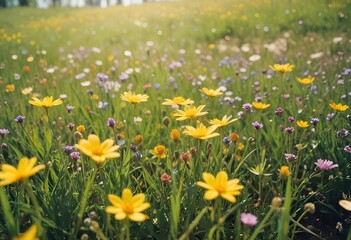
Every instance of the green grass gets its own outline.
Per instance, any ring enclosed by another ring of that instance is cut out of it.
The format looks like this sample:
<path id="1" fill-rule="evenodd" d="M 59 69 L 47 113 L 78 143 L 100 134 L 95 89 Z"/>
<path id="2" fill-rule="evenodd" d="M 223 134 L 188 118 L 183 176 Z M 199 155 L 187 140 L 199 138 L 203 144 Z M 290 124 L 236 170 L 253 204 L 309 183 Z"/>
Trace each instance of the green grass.
<path id="1" fill-rule="evenodd" d="M 350 106 L 351 78 L 350 23 L 351 1 L 327 1 L 267 0 L 261 1 L 225 0 L 217 1 L 203 0 L 187 1 L 183 0 L 126 7 L 96 8 L 51 8 L 46 10 L 27 8 L 0 9 L 0 129 L 8 129 L 11 133 L 0 136 L 1 150 L 0 163 L 16 166 L 22 157 L 37 157 L 39 163 L 46 164 L 46 168 L 30 178 L 26 183 L 19 182 L 4 186 L 1 190 L 0 233 L 8 239 L 23 232 L 35 222 L 41 226 L 38 233 L 39 239 L 74 239 L 86 234 L 92 239 L 116 239 L 125 237 L 127 222 L 116 220 L 105 212 L 108 194 L 121 195 L 123 188 L 131 188 L 134 194 L 144 193 L 151 206 L 146 212 L 150 219 L 141 223 L 130 222 L 130 239 L 230 239 L 282 239 L 293 236 L 298 239 L 345 239 L 348 233 L 350 214 L 338 205 L 339 200 L 350 197 L 350 154 L 343 149 L 350 144 L 350 135 L 341 133 L 350 130 L 349 110 L 337 112 L 331 121 L 326 120 L 327 114 L 335 112 L 329 105 L 330 101 Z M 86 126 L 83 138 L 94 132 L 102 140 L 112 137 L 119 146 L 120 158 L 108 160 L 102 165 L 84 197 L 84 192 L 96 167 L 95 163 L 82 153 L 77 163 L 62 150 L 64 146 L 78 143 L 77 133 L 66 128 L 69 123 Z M 215 175 L 221 170 L 227 171 L 229 179 L 239 178 L 244 187 L 234 204 L 224 200 L 206 201 L 203 189 L 194 183 L 202 180 L 202 172 L 208 172 Z M 217 130 L 220 136 L 202 141 L 193 138 L 182 133 L 185 125 L 196 126 L 197 119 L 207 126 L 212 118 L 222 119 L 223 115 L 241 116 L 236 122 Z M 164 99 L 177 96 L 193 99 L 195 106 L 206 105 L 207 115 L 187 121 L 176 121 L 172 107 L 163 105 Z M 61 105 L 45 110 L 27 103 L 33 96 L 58 98 L 66 95 Z M 119 95 L 128 90 L 148 95 L 148 100 L 135 106 L 121 100 Z M 243 212 L 255 213 L 259 221 L 255 227 L 246 228 L 241 224 L 239 215 Z M 266 109 L 246 113 L 242 104 L 253 102 L 258 98 L 271 105 Z M 340 167 L 319 173 L 314 163 L 319 158 L 331 160 Z M 278 63 L 290 63 L 295 65 L 293 71 L 281 75 L 270 70 L 269 66 Z M 222 86 L 224 95 L 212 98 L 207 97 L 198 90 L 204 87 L 217 89 Z M 114 88 L 106 90 L 98 85 L 96 80 L 99 73 L 106 74 Z M 165 145 L 168 157 L 161 159 L 154 158 L 150 152 L 157 145 Z M 271 209 L 272 197 L 282 197 L 284 208 L 291 211 Z M 232 133 L 240 135 L 238 142 L 225 146 L 222 139 Z M 313 86 L 302 85 L 295 78 L 314 75 Z M 291 172 L 291 182 L 279 176 L 279 170 L 285 164 Z M 288 120 L 289 116 L 309 122 L 309 126 L 303 129 Z M 171 140 L 170 133 L 175 128 L 182 132 L 179 143 Z M 315 214 L 304 214 L 305 203 L 315 203 Z M 297 155 L 297 161 L 287 162 L 284 157 L 285 152 Z M 41 209 L 39 215 L 27 185 L 30 186 Z M 160 178 L 164 172 L 172 177 L 172 183 L 163 183 Z M 119 123 L 112 129 L 105 124 L 110 117 Z M 251 125 L 256 120 L 265 126 L 258 131 Z M 189 164 L 182 161 L 182 152 L 191 155 Z M 20 114 L 26 118 L 22 125 L 13 121 Z M 138 157 L 130 148 L 130 144 L 135 144 L 142 157 Z M 274 112 L 279 106 L 285 110 L 280 118 Z M 29 87 L 34 88 L 28 95 L 23 94 L 22 90 Z M 294 127 L 293 134 L 288 134 L 283 130 L 288 127 Z M 138 144 L 134 139 L 139 133 L 144 140 Z M 71 113 L 66 113 L 67 104 L 75 107 Z M 310 123 L 311 118 L 320 118 L 316 126 Z M 334 229 L 338 222 L 342 223 L 343 231 Z M 12 83 L 15 87 L 14 91 L 5 91 Z M 106 109 L 99 107 L 99 102 L 108 104 Z M 134 117 L 141 117 L 141 123 L 134 122 Z M 169 117 L 169 124 L 164 124 L 164 117 Z M 128 74 L 128 79 L 121 79 L 123 74 Z M 81 86 L 89 80 L 90 86 Z M 83 211 L 81 220 L 77 216 Z M 83 226 L 75 226 L 81 221 Z"/>

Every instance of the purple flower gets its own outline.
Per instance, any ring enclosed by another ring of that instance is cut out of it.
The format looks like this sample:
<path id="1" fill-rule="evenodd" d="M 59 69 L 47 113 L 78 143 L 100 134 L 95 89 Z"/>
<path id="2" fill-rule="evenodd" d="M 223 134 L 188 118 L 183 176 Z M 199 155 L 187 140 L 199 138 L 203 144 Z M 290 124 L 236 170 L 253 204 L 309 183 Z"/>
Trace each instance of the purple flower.
<path id="1" fill-rule="evenodd" d="M 99 109 L 107 109 L 108 107 L 108 102 L 103 101 L 99 101 L 98 106 Z"/>
<path id="2" fill-rule="evenodd" d="M 288 162 L 293 161 L 295 161 L 297 158 L 298 157 L 294 154 L 290 153 L 286 153 L 285 152 L 284 157 Z"/>
<path id="3" fill-rule="evenodd" d="M 73 152 L 69 154 L 69 156 L 71 159 L 76 161 L 77 160 L 80 158 L 80 152 L 76 151 L 73 151 Z"/>
<path id="4" fill-rule="evenodd" d="M 351 147 L 348 145 L 344 147 L 344 151 L 350 153 L 351 153 Z"/>
<path id="5" fill-rule="evenodd" d="M 229 146 L 229 145 L 231 141 L 229 137 L 227 136 L 223 138 L 223 141 L 224 145 Z"/>
<path id="6" fill-rule="evenodd" d="M 22 116 L 20 115 L 16 117 L 15 120 L 17 123 L 22 124 L 25 118 L 25 116 Z"/>
<path id="7" fill-rule="evenodd" d="M 108 81 L 109 78 L 106 74 L 102 73 L 98 73 L 96 77 L 97 79 L 98 80 L 102 82 L 104 82 Z"/>
<path id="8" fill-rule="evenodd" d="M 315 162 L 315 166 L 316 165 L 318 170 L 322 171 L 326 170 L 330 170 L 334 168 L 337 168 L 338 166 L 338 164 L 334 164 L 332 161 L 328 160 L 319 159 Z"/>
<path id="9" fill-rule="evenodd" d="M 256 225 L 258 222 L 258 218 L 254 214 L 248 213 L 241 213 L 240 215 L 240 219 L 244 226 L 248 227 L 252 227 Z"/>
<path id="10" fill-rule="evenodd" d="M 66 110 L 68 113 L 72 113 L 70 112 L 73 111 L 75 107 L 70 105 L 68 105 L 66 106 Z"/>
<path id="11" fill-rule="evenodd" d="M 261 128 L 263 128 L 263 124 L 258 122 L 259 121 L 256 121 L 252 123 L 252 126 L 256 128 L 258 130 Z"/>
<path id="12" fill-rule="evenodd" d="M 0 135 L 4 136 L 10 133 L 8 129 L 0 129 Z"/>
<path id="13" fill-rule="evenodd" d="M 243 104 L 242 108 L 249 112 L 252 112 L 252 104 L 248 103 L 244 103 L 246 104 Z"/>
<path id="14" fill-rule="evenodd" d="M 294 132 L 294 128 L 292 127 L 287 127 L 287 129 L 286 127 L 284 131 L 289 134 L 292 134 Z"/>
<path id="15" fill-rule="evenodd" d="M 294 123 L 295 122 L 295 118 L 291 116 L 289 116 L 288 119 L 289 122 Z"/>
<path id="16" fill-rule="evenodd" d="M 72 131 L 73 130 L 75 125 L 73 124 L 75 123 L 69 123 L 67 126 L 67 128 L 71 130 Z"/>
<path id="17" fill-rule="evenodd" d="M 319 120 L 318 118 L 312 118 L 311 121 L 311 123 L 315 126 L 318 124 Z"/>
<path id="18" fill-rule="evenodd" d="M 326 119 L 327 121 L 331 121 L 335 114 L 333 113 L 329 113 L 331 114 L 327 114 Z"/>
<path id="19" fill-rule="evenodd" d="M 108 118 L 107 122 L 107 126 L 113 128 L 115 126 L 116 122 L 113 118 Z"/>
<path id="20" fill-rule="evenodd" d="M 279 107 L 275 110 L 275 114 L 280 117 L 280 115 L 281 117 L 284 110 L 280 107 Z"/>
<path id="21" fill-rule="evenodd" d="M 72 153 L 74 149 L 74 146 L 66 145 L 63 149 L 66 154 L 68 155 Z"/>
<path id="22" fill-rule="evenodd" d="M 351 133 L 346 129 L 344 128 L 339 131 L 337 131 L 337 135 L 341 137 L 346 137 Z"/>

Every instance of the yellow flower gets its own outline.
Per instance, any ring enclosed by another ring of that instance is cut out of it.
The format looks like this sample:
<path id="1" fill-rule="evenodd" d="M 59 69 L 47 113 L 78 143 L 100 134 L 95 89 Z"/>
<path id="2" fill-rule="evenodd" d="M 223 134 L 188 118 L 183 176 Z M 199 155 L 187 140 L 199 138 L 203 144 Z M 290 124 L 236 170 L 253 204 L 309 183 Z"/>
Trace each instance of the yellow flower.
<path id="1" fill-rule="evenodd" d="M 217 125 L 219 127 L 223 127 L 228 125 L 229 124 L 238 120 L 238 118 L 232 119 L 231 120 L 232 116 L 227 117 L 227 115 L 224 115 L 224 116 L 221 120 L 216 118 L 212 120 L 211 120 L 208 122 L 212 125 Z"/>
<path id="2" fill-rule="evenodd" d="M 80 132 L 82 135 L 84 133 L 86 129 L 85 129 L 84 125 L 80 125 L 76 127 L 76 131 Z"/>
<path id="3" fill-rule="evenodd" d="M 132 192 L 129 188 L 125 188 L 122 193 L 122 197 L 121 198 L 117 196 L 112 194 L 108 194 L 108 199 L 113 206 L 108 206 L 104 209 L 107 213 L 114 214 L 116 220 L 123 220 L 127 218 L 133 221 L 137 222 L 141 222 L 147 220 L 148 216 L 142 213 L 141 212 L 149 208 L 151 203 L 145 202 L 145 194 L 141 193 L 137 194 L 133 196 Z"/>
<path id="4" fill-rule="evenodd" d="M 199 90 L 208 96 L 211 97 L 219 96 L 223 94 L 224 93 L 222 93 L 220 88 L 214 89 L 209 89 L 205 87 L 204 87 L 201 89 Z"/>
<path id="5" fill-rule="evenodd" d="M 239 143 L 237 147 L 238 150 L 240 151 L 244 150 L 245 146 L 243 143 Z"/>
<path id="6" fill-rule="evenodd" d="M 166 156 L 166 149 L 164 145 L 158 145 L 154 147 L 154 149 L 149 151 L 150 153 L 159 158 L 165 158 Z"/>
<path id="7" fill-rule="evenodd" d="M 279 175 L 281 179 L 287 179 L 288 177 L 289 175 L 290 177 L 291 173 L 288 166 L 282 166 L 279 171 Z"/>
<path id="8" fill-rule="evenodd" d="M 312 84 L 315 79 L 314 77 L 310 76 L 309 76 L 305 78 L 297 78 L 297 81 L 302 84 L 304 85 L 308 85 Z"/>
<path id="9" fill-rule="evenodd" d="M 36 106 L 42 107 L 46 109 L 48 109 L 54 106 L 55 106 L 59 105 L 63 103 L 61 99 L 59 98 L 53 101 L 53 97 L 51 96 L 49 97 L 43 97 L 45 98 L 41 101 L 39 98 L 35 97 L 32 97 L 32 100 L 29 100 L 29 103 Z"/>
<path id="10" fill-rule="evenodd" d="M 33 224 L 26 232 L 17 236 L 12 239 L 15 240 L 37 240 L 40 239 L 36 237 L 37 233 L 37 230 L 38 228 L 36 224 Z"/>
<path id="11" fill-rule="evenodd" d="M 93 100 L 99 100 L 99 96 L 97 94 L 93 94 L 92 97 Z"/>
<path id="12" fill-rule="evenodd" d="M 212 200 L 220 196 L 222 198 L 232 203 L 236 202 L 236 196 L 240 195 L 240 189 L 241 191 L 244 187 L 245 186 L 239 184 L 239 179 L 228 180 L 228 176 L 226 172 L 222 171 L 221 171 L 217 173 L 216 177 L 209 173 L 203 172 L 202 176 L 205 182 L 198 181 L 196 184 L 201 187 L 207 189 L 207 190 L 204 195 L 205 200 Z"/>
<path id="13" fill-rule="evenodd" d="M 307 121 L 300 120 L 295 123 L 301 128 L 307 128 L 309 125 Z"/>
<path id="14" fill-rule="evenodd" d="M 126 101 L 133 104 L 137 104 L 141 102 L 146 102 L 149 96 L 146 95 L 136 94 L 134 92 L 128 91 L 129 92 L 124 92 L 124 93 L 120 95 L 121 99 L 121 100 Z"/>
<path id="15" fill-rule="evenodd" d="M 22 89 L 21 92 L 23 95 L 28 95 L 32 92 L 33 88 L 32 87 L 29 87 Z"/>
<path id="16" fill-rule="evenodd" d="M 182 132 L 185 134 L 193 137 L 199 139 L 203 140 L 215 137 L 221 135 L 218 133 L 214 133 L 214 132 L 218 127 L 217 125 L 213 125 L 207 128 L 201 123 L 199 124 L 198 122 L 197 127 L 198 128 L 195 128 L 191 126 L 185 126 L 186 129 Z"/>
<path id="17" fill-rule="evenodd" d="M 350 107 L 346 105 L 343 105 L 340 103 L 337 104 L 333 102 L 330 102 L 329 105 L 333 110 L 338 111 L 345 111 Z"/>
<path id="18" fill-rule="evenodd" d="M 34 166 L 37 162 L 37 158 L 35 157 L 29 159 L 26 157 L 22 158 L 21 158 L 16 169 L 13 165 L 6 164 L 2 164 L 1 166 L 0 177 L 0 186 L 3 186 L 11 184 L 11 183 L 24 181 L 35 174 L 46 167 L 45 166 L 44 164 L 39 164 L 41 165 Z"/>
<path id="19" fill-rule="evenodd" d="M 89 157 L 98 164 L 100 164 L 104 163 L 106 159 L 115 158 L 121 157 L 120 156 L 120 154 L 115 150 L 118 150 L 120 146 L 117 145 L 113 146 L 114 141 L 111 139 L 106 139 L 104 142 L 100 143 L 100 140 L 98 136 L 93 134 L 89 134 L 88 139 L 81 139 L 78 144 L 75 144 L 75 148 L 79 150 Z"/>
<path id="20" fill-rule="evenodd" d="M 180 133 L 178 129 L 172 129 L 171 133 L 170 136 L 171 134 L 171 139 L 175 142 L 179 141 L 180 135 Z"/>
<path id="21" fill-rule="evenodd" d="M 15 85 L 13 84 L 8 84 L 7 86 L 6 84 L 5 92 L 13 92 L 15 89 Z"/>
<path id="22" fill-rule="evenodd" d="M 272 66 L 270 65 L 269 67 L 273 70 L 280 73 L 291 72 L 295 66 L 296 65 L 293 65 L 288 63 L 286 64 L 275 64 Z"/>
<path id="23" fill-rule="evenodd" d="M 184 99 L 183 97 L 179 96 L 177 97 L 172 98 L 174 99 L 165 99 L 165 102 L 162 103 L 162 105 L 190 105 L 194 103 L 194 101 L 188 98 L 189 99 Z"/>
<path id="24" fill-rule="evenodd" d="M 205 106 L 206 105 L 201 105 L 197 108 L 194 106 L 185 106 L 185 107 L 184 111 L 180 110 L 176 110 L 176 112 L 173 116 L 179 117 L 176 120 L 180 121 L 188 119 L 192 119 L 196 117 L 202 116 L 207 114 L 209 112 L 201 112 Z"/>
<path id="25" fill-rule="evenodd" d="M 252 106 L 256 108 L 257 109 L 262 110 L 267 108 L 271 105 L 270 104 L 266 104 L 261 102 L 258 102 L 254 101 L 253 103 L 252 101 Z"/>
<path id="26" fill-rule="evenodd" d="M 143 140 L 143 136 L 141 134 L 137 134 L 139 135 L 136 135 L 134 139 L 137 143 L 141 143 Z"/>

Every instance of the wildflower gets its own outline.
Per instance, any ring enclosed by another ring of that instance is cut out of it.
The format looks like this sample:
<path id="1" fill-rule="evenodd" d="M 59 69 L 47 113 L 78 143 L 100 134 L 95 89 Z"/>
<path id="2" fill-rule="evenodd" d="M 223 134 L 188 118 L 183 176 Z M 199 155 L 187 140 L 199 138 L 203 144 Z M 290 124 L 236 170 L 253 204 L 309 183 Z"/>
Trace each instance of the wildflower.
<path id="1" fill-rule="evenodd" d="M 272 209 L 273 208 L 280 208 L 282 205 L 282 198 L 278 197 L 274 197 L 271 202 Z"/>
<path id="2" fill-rule="evenodd" d="M 300 120 L 295 123 L 301 128 L 307 128 L 309 125 L 307 121 Z"/>
<path id="3" fill-rule="evenodd" d="M 32 97 L 32 100 L 29 100 L 29 103 L 35 106 L 44 107 L 42 108 L 48 109 L 54 106 L 55 106 L 59 105 L 63 103 L 61 99 L 59 98 L 53 101 L 53 97 L 51 96 L 49 97 L 43 97 L 45 98 L 41 101 L 39 98 L 35 97 Z"/>
<path id="4" fill-rule="evenodd" d="M 136 135 L 134 139 L 137 143 L 141 143 L 143 140 L 143 136 L 139 134 L 137 135 Z"/>
<path id="5" fill-rule="evenodd" d="M 179 118 L 175 119 L 179 121 L 180 121 L 188 119 L 192 119 L 196 117 L 202 116 L 207 114 L 209 112 L 201 112 L 205 106 L 206 105 L 200 105 L 200 106 L 196 108 L 195 106 L 190 106 L 186 105 L 184 111 L 180 110 L 175 110 L 178 112 L 173 115 Z"/>
<path id="6" fill-rule="evenodd" d="M 312 84 L 315 79 L 314 77 L 310 76 L 309 76 L 305 78 L 297 78 L 297 81 L 302 84 L 304 85 L 308 85 Z"/>
<path id="7" fill-rule="evenodd" d="M 78 144 L 75 144 L 75 148 L 79 150 L 89 157 L 98 164 L 100 164 L 104 163 L 106 159 L 115 158 L 121 157 L 120 156 L 120 154 L 115 151 L 119 149 L 119 145 L 113 146 L 114 141 L 111 139 L 106 139 L 104 142 L 100 143 L 100 140 L 98 136 L 93 134 L 89 134 L 88 139 L 81 139 Z"/>
<path id="8" fill-rule="evenodd" d="M 141 102 L 146 102 L 149 96 L 146 95 L 136 94 L 134 92 L 128 91 L 129 92 L 124 92 L 124 93 L 120 95 L 121 100 L 128 102 L 132 104 L 137 104 Z"/>
<path id="9" fill-rule="evenodd" d="M 73 130 L 75 125 L 73 124 L 75 123 L 69 123 L 67 126 L 67 128 L 71 130 L 72 131 Z"/>
<path id="10" fill-rule="evenodd" d="M 112 194 L 108 194 L 108 199 L 112 205 L 111 206 L 107 206 L 105 210 L 107 213 L 114 214 L 116 220 L 123 220 L 127 218 L 133 221 L 137 222 L 141 222 L 147 220 L 148 216 L 142 213 L 141 212 L 149 208 L 151 203 L 145 202 L 145 194 L 141 193 L 137 194 L 133 196 L 132 192 L 129 188 L 125 188 L 122 193 L 122 197 L 121 198 L 117 196 Z"/>
<path id="11" fill-rule="evenodd" d="M 242 108 L 249 112 L 252 112 L 253 111 L 252 108 L 253 107 L 252 104 L 248 103 L 244 103 L 246 104 L 243 104 Z"/>
<path id="12" fill-rule="evenodd" d="M 37 240 L 40 238 L 36 237 L 38 228 L 36 224 L 33 224 L 27 231 L 13 238 L 13 240 Z"/>
<path id="13" fill-rule="evenodd" d="M 72 113 L 70 112 L 73 111 L 75 107 L 70 105 L 68 105 L 66 106 L 66 110 L 68 113 Z"/>
<path id="14" fill-rule="evenodd" d="M 280 115 L 281 117 L 284 110 L 280 107 L 279 107 L 275 110 L 275 114 L 280 117 Z"/>
<path id="15" fill-rule="evenodd" d="M 241 191 L 244 187 L 245 186 L 239 184 L 239 180 L 238 178 L 231 180 L 228 181 L 228 176 L 226 172 L 225 171 L 221 171 L 217 173 L 216 177 L 215 178 L 212 174 L 205 172 L 202 175 L 202 176 L 205 182 L 198 181 L 196 184 L 201 187 L 207 189 L 205 193 L 204 198 L 207 200 L 212 200 L 220 196 L 222 198 L 232 203 L 236 202 L 236 196 L 240 195 L 240 189 Z"/>
<path id="16" fill-rule="evenodd" d="M 231 142 L 230 138 L 227 136 L 223 138 L 223 144 L 227 146 L 229 146 L 229 145 Z"/>
<path id="17" fill-rule="evenodd" d="M 22 158 L 21 158 L 16 169 L 13 165 L 6 164 L 2 164 L 1 166 L 0 177 L 0 186 L 3 186 L 8 185 L 15 182 L 21 182 L 27 180 L 27 179 L 41 170 L 45 168 L 45 164 L 39 164 L 41 165 L 34 166 L 37 162 L 37 158 L 35 157 L 29 159 L 26 157 Z"/>
<path id="18" fill-rule="evenodd" d="M 285 152 L 284 157 L 288 162 L 293 161 L 295 161 L 297 158 L 298 157 L 294 154 L 290 153 L 286 153 Z"/>
<path id="19" fill-rule="evenodd" d="M 344 138 L 348 136 L 350 133 L 347 129 L 344 128 L 342 129 L 338 131 L 337 130 L 337 135 L 340 137 L 344 137 Z"/>
<path id="20" fill-rule="evenodd" d="M 288 177 L 289 175 L 290 177 L 291 173 L 288 166 L 282 166 L 279 171 L 279 175 L 281 179 L 287 179 Z"/>
<path id="21" fill-rule="evenodd" d="M 7 86 L 6 84 L 5 92 L 11 92 L 15 91 L 15 85 L 13 84 L 8 84 Z"/>
<path id="22" fill-rule="evenodd" d="M 207 128 L 201 123 L 197 123 L 197 128 L 191 127 L 193 126 L 185 126 L 185 131 L 184 129 L 183 133 L 189 136 L 203 140 L 215 137 L 221 135 L 218 133 L 214 133 L 218 126 L 217 125 L 213 125 Z"/>
<path id="23" fill-rule="evenodd" d="M 335 114 L 333 113 L 329 113 L 331 114 L 327 114 L 326 119 L 327 121 L 331 121 Z"/>
<path id="24" fill-rule="evenodd" d="M 166 149 L 164 145 L 158 145 L 154 147 L 154 149 L 149 151 L 150 153 L 158 158 L 165 158 L 166 156 Z"/>
<path id="25" fill-rule="evenodd" d="M 252 106 L 256 108 L 257 109 L 262 110 L 267 108 L 271 105 L 270 104 L 266 104 L 261 102 L 258 102 L 254 101 L 253 103 L 252 101 Z"/>
<path id="26" fill-rule="evenodd" d="M 116 121 L 112 118 L 108 118 L 107 122 L 107 126 L 112 128 L 116 125 Z"/>
<path id="27" fill-rule="evenodd" d="M 201 89 L 199 90 L 208 96 L 211 97 L 219 96 L 223 94 L 223 91 L 222 93 L 220 88 L 214 89 L 209 89 L 205 87 L 204 87 Z"/>
<path id="28" fill-rule="evenodd" d="M 69 156 L 71 159 L 75 161 L 79 159 L 80 157 L 80 152 L 74 151 L 70 153 Z"/>
<path id="29" fill-rule="evenodd" d="M 163 173 L 161 177 L 160 178 L 162 182 L 167 184 L 170 183 L 171 183 L 172 177 L 166 173 Z"/>
<path id="30" fill-rule="evenodd" d="M 351 147 L 348 145 L 344 147 L 344 151 L 350 153 L 351 153 Z"/>
<path id="31" fill-rule="evenodd" d="M 18 124 L 22 124 L 25 118 L 25 116 L 22 116 L 20 115 L 16 117 L 15 120 Z"/>
<path id="32" fill-rule="evenodd" d="M 337 104 L 333 102 L 330 102 L 329 105 L 333 110 L 338 111 L 345 111 L 350 107 L 346 105 L 343 105 L 340 103 Z"/>
<path id="33" fill-rule="evenodd" d="M 0 135 L 4 136 L 10 133 L 11 132 L 7 129 L 0 129 Z"/>
<path id="34" fill-rule="evenodd" d="M 33 88 L 32 87 L 29 87 L 22 89 L 21 92 L 23 95 L 28 95 L 32 92 Z"/>
<path id="35" fill-rule="evenodd" d="M 175 142 L 179 141 L 180 137 L 180 133 L 178 129 L 172 129 L 171 133 L 170 136 L 171 134 L 171 139 Z"/>
<path id="36" fill-rule="evenodd" d="M 187 163 L 189 160 L 191 155 L 187 152 L 182 152 L 181 156 L 181 160 Z"/>
<path id="37" fill-rule="evenodd" d="M 252 227 L 254 226 L 258 223 L 258 219 L 256 215 L 249 213 L 241 213 L 240 215 L 240 219 L 244 226 L 248 227 Z"/>
<path id="38" fill-rule="evenodd" d="M 231 142 L 236 143 L 239 139 L 239 135 L 235 133 L 231 133 L 230 132 L 229 137 L 231 141 Z"/>
<path id="39" fill-rule="evenodd" d="M 316 165 L 318 170 L 322 171 L 326 170 L 330 170 L 334 168 L 337 168 L 338 166 L 338 164 L 334 164 L 332 161 L 328 160 L 319 159 L 315 162 L 315 166 Z"/>
<path id="40" fill-rule="evenodd" d="M 315 126 L 318 124 L 319 120 L 318 118 L 312 118 L 311 121 L 311 123 Z"/>
<path id="41" fill-rule="evenodd" d="M 82 134 L 86 131 L 84 130 L 86 130 L 84 125 L 80 125 L 76 127 L 76 131 L 77 131 Z"/>
<path id="42" fill-rule="evenodd" d="M 348 211 L 351 211 L 351 201 L 345 200 L 340 200 L 339 203 L 339 205 L 343 208 Z"/>
<path id="43" fill-rule="evenodd" d="M 257 121 L 256 121 L 252 123 L 252 126 L 256 128 L 256 130 L 260 130 L 258 129 L 263 128 L 263 124 Z"/>
<path id="44" fill-rule="evenodd" d="M 295 122 L 295 118 L 291 116 L 289 116 L 288 119 L 288 121 L 292 123 Z"/>
<path id="45" fill-rule="evenodd" d="M 179 96 L 177 97 L 172 98 L 174 99 L 165 99 L 165 101 L 161 104 L 164 105 L 171 105 L 171 106 L 175 105 L 179 106 L 182 105 L 190 105 L 194 103 L 194 101 L 189 98 L 187 99 L 182 98 L 184 97 Z"/>
<path id="46" fill-rule="evenodd" d="M 286 64 L 274 64 L 272 67 L 271 65 L 269 66 L 272 70 L 283 74 L 283 73 L 287 72 L 291 72 L 295 66 L 296 65 L 293 65 L 288 63 Z"/>
<path id="47" fill-rule="evenodd" d="M 224 115 L 224 116 L 221 120 L 216 118 L 212 120 L 211 120 L 208 122 L 212 125 L 217 125 L 219 127 L 223 127 L 228 125 L 229 124 L 238 120 L 238 118 L 232 119 L 231 120 L 232 116 L 227 117 L 227 115 Z"/>
<path id="48" fill-rule="evenodd" d="M 315 204 L 311 203 L 306 203 L 304 206 L 304 211 L 306 211 L 312 214 L 316 213 L 315 212 Z"/>
<path id="49" fill-rule="evenodd" d="M 240 151 L 244 150 L 245 146 L 243 143 L 239 143 L 237 147 L 238 150 Z"/>
<path id="50" fill-rule="evenodd" d="M 288 127 L 284 129 L 285 132 L 289 134 L 292 134 L 294 132 L 294 128 L 292 127 Z"/>
<path id="51" fill-rule="evenodd" d="M 66 154 L 69 155 L 72 151 L 73 153 L 74 147 L 75 146 L 66 145 L 63 149 Z"/>

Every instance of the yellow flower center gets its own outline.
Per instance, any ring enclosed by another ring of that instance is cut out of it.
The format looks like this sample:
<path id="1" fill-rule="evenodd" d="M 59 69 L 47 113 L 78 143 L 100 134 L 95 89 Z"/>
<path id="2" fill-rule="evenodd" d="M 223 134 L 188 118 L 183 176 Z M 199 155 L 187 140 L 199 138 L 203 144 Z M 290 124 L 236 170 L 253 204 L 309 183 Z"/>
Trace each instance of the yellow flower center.
<path id="1" fill-rule="evenodd" d="M 165 147 L 163 146 L 158 146 L 155 148 L 155 152 L 158 154 L 156 155 L 163 155 L 165 150 Z"/>
<path id="2" fill-rule="evenodd" d="M 93 155 L 99 156 L 103 155 L 103 149 L 99 146 L 95 146 L 91 151 Z"/>
<path id="3" fill-rule="evenodd" d="M 197 109 L 195 108 L 190 108 L 192 109 L 188 109 L 185 113 L 186 117 L 190 118 L 194 118 L 197 112 Z"/>
<path id="4" fill-rule="evenodd" d="M 134 208 L 132 204 L 128 203 L 123 203 L 122 208 L 123 212 L 127 214 L 130 214 L 134 213 Z"/>
<path id="5" fill-rule="evenodd" d="M 178 105 L 184 102 L 185 101 L 183 97 L 175 97 L 173 100 L 174 103 Z"/>
<path id="6" fill-rule="evenodd" d="M 226 192 L 227 187 L 227 183 L 225 182 L 219 182 L 221 183 L 217 183 L 216 188 L 216 189 L 218 192 L 218 193 L 222 194 L 220 193 Z"/>

